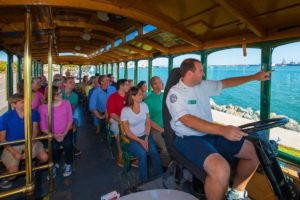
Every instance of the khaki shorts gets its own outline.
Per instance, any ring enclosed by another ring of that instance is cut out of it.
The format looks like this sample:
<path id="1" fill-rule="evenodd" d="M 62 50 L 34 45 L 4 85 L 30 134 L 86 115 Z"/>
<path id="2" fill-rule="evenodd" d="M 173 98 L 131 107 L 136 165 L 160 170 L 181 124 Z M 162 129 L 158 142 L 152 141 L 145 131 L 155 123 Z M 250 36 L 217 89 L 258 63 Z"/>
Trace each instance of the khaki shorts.
<path id="1" fill-rule="evenodd" d="M 4 165 L 8 168 L 12 166 L 18 166 L 20 161 L 20 160 L 15 159 L 13 155 L 6 149 L 4 149 L 1 157 Z M 32 158 L 34 158 L 38 155 L 44 150 L 43 145 L 40 141 L 35 141 L 35 145 L 33 146 L 32 153 Z M 25 144 L 21 145 L 15 146 L 12 146 L 16 151 L 20 153 L 25 152 Z"/>

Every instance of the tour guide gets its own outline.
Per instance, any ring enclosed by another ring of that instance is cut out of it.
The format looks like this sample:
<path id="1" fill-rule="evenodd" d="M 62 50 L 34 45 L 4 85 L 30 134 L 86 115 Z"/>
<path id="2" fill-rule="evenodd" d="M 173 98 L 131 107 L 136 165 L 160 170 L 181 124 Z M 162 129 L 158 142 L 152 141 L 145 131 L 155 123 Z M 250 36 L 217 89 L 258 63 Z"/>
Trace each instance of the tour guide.
<path id="1" fill-rule="evenodd" d="M 274 71 L 265 72 L 261 71 L 253 75 L 241 77 L 228 78 L 220 81 L 202 80 L 205 75 L 201 63 L 195 59 L 185 59 L 180 67 L 180 72 L 182 77 L 179 82 L 170 89 L 166 101 L 169 110 L 172 117 L 170 124 L 176 135 L 174 145 L 185 157 L 198 166 L 205 170 L 207 176 L 205 180 L 205 192 L 207 199 L 223 199 L 225 195 L 227 199 L 242 199 L 248 195 L 245 190 L 246 186 L 257 167 L 258 163 L 258 159 L 253 144 L 249 141 L 243 138 L 248 135 L 241 131 L 238 127 L 218 125 L 213 123 L 209 99 L 210 96 L 218 96 L 222 89 L 233 87 L 255 80 L 260 81 L 270 80 L 270 73 Z M 229 183 L 230 167 L 226 160 L 231 160 L 235 157 L 239 159 L 235 177 L 232 187 L 227 194 L 226 193 Z"/>

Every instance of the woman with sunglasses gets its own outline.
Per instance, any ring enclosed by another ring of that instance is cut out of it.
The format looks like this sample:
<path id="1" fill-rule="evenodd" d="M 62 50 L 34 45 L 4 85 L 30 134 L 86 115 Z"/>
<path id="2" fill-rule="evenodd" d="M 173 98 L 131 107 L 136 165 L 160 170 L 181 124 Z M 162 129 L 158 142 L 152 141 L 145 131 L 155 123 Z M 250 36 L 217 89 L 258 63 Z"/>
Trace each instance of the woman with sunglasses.
<path id="1" fill-rule="evenodd" d="M 121 113 L 121 119 L 124 130 L 127 137 L 129 138 L 130 142 L 128 150 L 138 157 L 140 181 L 144 182 L 148 180 L 147 155 L 148 153 L 152 161 L 153 166 L 157 174 L 162 174 L 162 167 L 160 157 L 158 153 L 153 140 L 151 136 L 149 135 L 150 131 L 150 123 L 149 112 L 148 108 L 146 104 L 142 102 L 143 98 L 141 89 L 137 87 L 133 87 L 128 91 L 126 102 L 124 107 Z"/>
<path id="2" fill-rule="evenodd" d="M 52 109 L 52 127 L 53 139 L 52 143 L 53 153 L 53 160 L 54 164 L 53 171 L 53 177 L 57 176 L 56 175 L 56 171 L 59 167 L 60 153 L 60 147 L 62 144 L 66 156 L 63 175 L 65 177 L 70 176 L 72 172 L 72 167 L 71 165 L 73 161 L 73 143 L 72 122 L 73 124 L 72 110 L 71 106 L 68 100 L 62 100 L 62 92 L 60 88 L 56 86 L 53 86 Z M 41 131 L 47 134 L 49 133 L 48 124 L 48 93 L 45 93 L 45 98 L 46 104 L 41 105 L 39 109 L 40 117 L 40 125 Z"/>

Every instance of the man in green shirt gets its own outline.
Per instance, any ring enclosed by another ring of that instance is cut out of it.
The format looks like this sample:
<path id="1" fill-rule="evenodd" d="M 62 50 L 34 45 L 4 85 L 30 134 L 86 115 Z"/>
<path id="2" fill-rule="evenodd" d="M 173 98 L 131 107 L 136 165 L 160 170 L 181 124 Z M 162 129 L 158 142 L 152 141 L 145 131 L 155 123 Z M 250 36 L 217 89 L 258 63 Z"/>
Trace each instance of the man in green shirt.
<path id="1" fill-rule="evenodd" d="M 65 87 L 62 91 L 62 98 L 67 100 L 70 102 L 72 109 L 73 115 L 76 106 L 78 103 L 78 95 L 73 91 L 75 87 L 75 82 L 73 77 L 67 77 L 64 83 L 63 83 Z M 78 125 L 78 120 L 73 116 L 73 126 L 74 138 L 75 150 L 74 155 L 78 156 L 79 154 L 80 156 L 81 152 L 76 146 L 77 139 Z"/>
<path id="2" fill-rule="evenodd" d="M 162 134 L 164 131 L 162 112 L 163 92 L 161 92 L 163 89 L 163 85 L 162 81 L 159 77 L 155 76 L 151 78 L 150 83 L 153 89 L 153 90 L 150 95 L 148 95 L 146 99 L 143 101 L 148 105 L 149 111 L 151 129 L 150 133 L 156 145 L 160 150 L 160 155 L 163 167 L 167 168 L 170 161 L 171 160 L 168 154 Z"/>
<path id="3" fill-rule="evenodd" d="M 73 113 L 75 108 L 78 103 L 78 96 L 73 90 L 75 86 L 74 78 L 73 77 L 69 77 L 65 80 L 67 81 L 64 83 L 65 88 L 62 91 L 62 98 L 68 100 L 69 100 L 70 104 L 71 104 Z"/>

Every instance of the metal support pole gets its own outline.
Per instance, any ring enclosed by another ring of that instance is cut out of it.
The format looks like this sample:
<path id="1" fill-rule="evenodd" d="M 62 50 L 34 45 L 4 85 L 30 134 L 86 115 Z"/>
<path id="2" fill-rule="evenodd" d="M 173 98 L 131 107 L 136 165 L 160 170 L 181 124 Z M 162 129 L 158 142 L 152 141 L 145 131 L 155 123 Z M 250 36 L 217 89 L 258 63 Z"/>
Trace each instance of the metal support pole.
<path id="1" fill-rule="evenodd" d="M 106 65 L 106 71 L 105 75 L 108 75 L 108 63 L 104 64 Z"/>
<path id="2" fill-rule="evenodd" d="M 117 62 L 117 80 L 121 79 L 120 78 L 120 64 L 121 63 Z"/>
<path id="3" fill-rule="evenodd" d="M 44 74 L 44 64 L 43 63 L 39 64 L 42 66 L 40 68 L 41 72 L 41 76 L 45 75 Z"/>
<path id="4" fill-rule="evenodd" d="M 124 78 L 128 80 L 128 64 L 127 66 L 128 62 L 129 61 L 125 61 L 124 72 Z"/>
<path id="5" fill-rule="evenodd" d="M 48 132 L 52 134 L 52 92 L 52 51 L 53 39 L 53 35 L 51 31 L 49 32 L 48 43 Z M 49 170 L 49 192 L 53 192 L 53 164 L 51 164 Z M 49 139 L 48 141 L 48 145 L 49 163 L 52 163 L 52 139 Z"/>
<path id="6" fill-rule="evenodd" d="M 81 83 L 82 79 L 82 65 L 79 65 L 79 83 Z"/>
<path id="7" fill-rule="evenodd" d="M 208 55 L 207 52 L 203 51 L 201 54 L 201 61 L 204 73 L 205 73 L 205 77 L 204 75 L 203 80 L 207 80 L 207 75 L 208 77 L 207 72 L 207 59 Z"/>
<path id="8" fill-rule="evenodd" d="M 104 73 L 105 67 L 103 62 L 101 66 L 102 68 L 102 74 L 100 75 L 104 75 Z"/>
<path id="9" fill-rule="evenodd" d="M 170 74 L 170 73 L 173 68 L 173 55 L 169 55 L 168 58 L 168 74 Z"/>
<path id="10" fill-rule="evenodd" d="M 114 74 L 114 63 L 111 63 L 111 74 L 115 75 Z"/>
<path id="11" fill-rule="evenodd" d="M 16 79 L 17 83 L 21 81 L 22 79 L 22 66 L 21 68 L 22 64 L 22 59 L 19 55 L 17 58 L 17 72 L 16 77 L 17 75 Z"/>
<path id="12" fill-rule="evenodd" d="M 153 75 L 153 71 L 152 62 L 153 58 L 148 58 L 148 90 L 149 92 L 152 91 L 152 87 L 151 86 L 150 81 Z"/>
<path id="13" fill-rule="evenodd" d="M 138 60 L 134 60 L 134 80 L 136 86 L 138 83 Z"/>
<path id="14" fill-rule="evenodd" d="M 7 54 L 7 58 L 6 75 L 6 95 L 8 103 L 8 110 L 11 110 L 9 102 L 9 98 L 13 95 L 13 56 L 10 52 L 6 52 Z"/>
<path id="15" fill-rule="evenodd" d="M 270 105 L 271 85 L 271 80 L 267 80 L 269 81 L 265 81 L 261 82 L 261 89 L 260 108 L 260 119 L 262 120 L 269 119 L 270 117 Z M 262 53 L 261 58 L 261 70 L 266 71 L 267 71 L 271 70 L 272 58 L 272 48 L 268 45 L 263 45 L 261 53 Z"/>
<path id="16" fill-rule="evenodd" d="M 24 33 L 25 37 L 24 56 L 24 110 L 25 140 L 25 159 L 26 181 L 26 193 L 27 199 L 33 199 L 34 185 L 32 174 L 32 140 L 31 135 L 32 131 L 32 127 L 31 104 L 31 78 L 32 80 L 31 73 L 31 36 L 32 32 L 31 19 L 31 15 L 30 11 L 27 11 L 25 15 L 25 22 Z"/>
<path id="17" fill-rule="evenodd" d="M 63 65 L 61 63 L 60 66 L 60 75 L 62 76 Z"/>
<path id="18" fill-rule="evenodd" d="M 38 71 L 39 67 L 39 63 L 37 60 L 35 63 L 35 77 L 39 76 L 39 69 Z"/>

